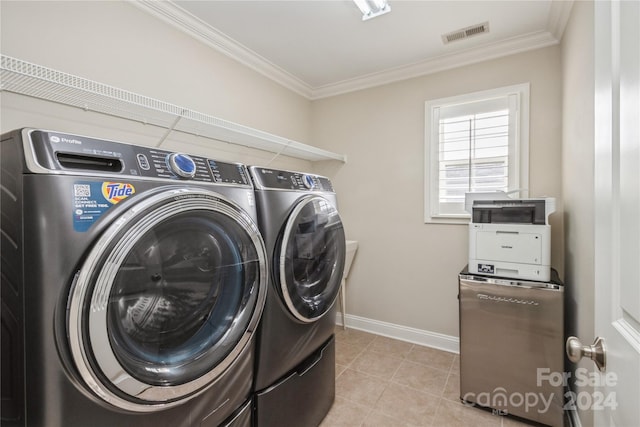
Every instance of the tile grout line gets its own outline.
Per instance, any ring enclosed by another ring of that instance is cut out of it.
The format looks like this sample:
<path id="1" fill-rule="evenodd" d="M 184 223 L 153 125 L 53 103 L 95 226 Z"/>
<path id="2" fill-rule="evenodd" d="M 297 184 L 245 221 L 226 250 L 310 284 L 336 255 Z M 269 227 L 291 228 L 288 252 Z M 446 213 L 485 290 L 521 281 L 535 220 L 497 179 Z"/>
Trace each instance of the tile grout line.
<path id="1" fill-rule="evenodd" d="M 451 361 L 448 369 L 441 369 L 437 368 L 432 365 L 409 359 L 411 353 L 415 350 L 422 346 L 412 343 L 406 352 L 393 356 L 398 362 L 388 380 L 366 372 L 353 368 L 355 361 L 367 352 L 392 356 L 384 351 L 384 344 L 378 351 L 374 350 L 376 341 L 386 337 L 378 336 L 374 334 L 375 336 L 361 348 L 347 365 L 341 365 L 345 368 L 337 378 L 349 370 L 363 376 L 380 381 L 383 386 L 382 390 L 380 394 L 371 405 L 354 401 L 348 397 L 341 396 L 345 401 L 369 411 L 364 416 L 359 423 L 352 425 L 361 427 L 367 424 L 368 419 L 375 419 L 374 412 L 381 416 L 394 418 L 394 415 L 377 408 L 377 406 L 386 391 L 393 385 L 399 386 L 414 390 L 419 393 L 429 394 L 438 399 L 433 412 L 426 425 L 433 427 L 439 427 L 438 422 L 438 415 L 442 416 L 446 416 L 442 411 L 446 411 L 447 405 L 454 401 L 445 397 L 447 386 L 451 385 L 450 381 L 460 374 L 455 370 L 456 364 L 456 359 L 459 364 L 459 356 L 455 356 Z M 444 387 L 439 396 L 426 391 L 409 386 L 395 381 L 396 377 L 403 362 L 407 361 L 411 364 L 419 365 L 446 373 L 446 381 Z M 491 424 L 497 427 L 505 427 L 505 417 L 499 417 L 499 423 Z M 343 337 L 345 344 L 350 344 L 347 337 Z M 431 360 L 427 356 L 423 360 Z"/>
<path id="2" fill-rule="evenodd" d="M 380 394 L 377 398 L 372 407 L 372 412 L 365 417 L 365 422 L 373 412 L 377 410 L 376 408 L 378 403 L 392 382 L 392 380 L 400 366 L 399 363 L 395 370 L 389 379 L 382 380 L 385 382 L 385 386 Z M 377 335 L 365 348 L 364 352 L 370 347 L 371 347 L 378 337 Z M 387 416 L 392 416 L 382 411 L 377 411 Z M 377 377 L 364 373 L 362 373 L 371 377 L 377 378 Z M 379 352 L 372 351 L 371 351 L 375 353 Z"/>
<path id="3" fill-rule="evenodd" d="M 379 380 L 384 383 L 384 388 L 380 394 L 372 405 L 363 405 L 346 397 L 341 397 L 344 399 L 355 404 L 370 408 L 371 411 L 360 424 L 361 427 L 374 411 L 386 416 L 392 416 L 394 415 L 376 409 L 376 406 L 389 386 L 394 385 L 404 386 L 417 392 L 429 394 L 438 400 L 435 409 L 428 424 L 433 426 L 437 419 L 438 412 L 443 407 L 443 403 L 444 395 L 448 382 L 454 374 L 455 356 L 451 361 L 447 369 L 440 369 L 429 364 L 410 359 L 409 355 L 420 346 L 413 342 L 407 351 L 396 357 L 395 354 L 393 357 L 398 359 L 399 363 L 395 367 L 389 379 L 384 379 L 353 368 L 355 361 L 365 353 L 370 352 L 380 354 L 385 354 L 384 351 L 377 351 L 373 349 L 376 341 L 380 339 L 379 335 L 375 337 L 365 345 L 362 348 L 345 368 L 341 375 L 349 369 L 367 377 Z M 403 384 L 394 381 L 402 363 L 406 361 L 413 364 L 422 366 L 442 372 L 446 374 L 446 379 L 444 387 L 439 395 L 434 394 Z M 348 343 L 347 337 L 344 342 Z"/>
<path id="4" fill-rule="evenodd" d="M 436 427 L 438 426 L 434 426 L 434 425 L 437 420 L 437 418 L 438 412 L 442 404 L 442 402 L 443 398 L 441 397 L 438 401 L 438 403 L 435 410 L 432 418 L 430 422 L 430 426 Z"/>

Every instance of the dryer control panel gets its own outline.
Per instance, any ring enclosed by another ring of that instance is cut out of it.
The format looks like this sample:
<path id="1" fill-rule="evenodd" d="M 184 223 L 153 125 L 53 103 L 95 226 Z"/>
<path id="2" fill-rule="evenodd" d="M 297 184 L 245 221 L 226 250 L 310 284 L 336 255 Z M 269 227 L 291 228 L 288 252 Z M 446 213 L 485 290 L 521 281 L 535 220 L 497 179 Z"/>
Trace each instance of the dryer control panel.
<path id="1" fill-rule="evenodd" d="M 149 147 L 139 146 L 81 136 L 40 130 L 29 131 L 30 148 L 34 155 L 33 162 L 27 161 L 27 165 L 34 172 L 58 171 L 71 174 L 84 174 L 118 176 L 127 176 L 174 180 L 189 180 L 221 184 L 251 186 L 246 166 L 239 163 L 222 162 L 207 158 Z"/>
<path id="2" fill-rule="evenodd" d="M 334 192 L 333 186 L 328 178 L 316 175 L 297 172 L 279 170 L 253 166 L 255 167 L 251 167 L 253 177 L 257 188 L 283 190 L 327 192 Z"/>

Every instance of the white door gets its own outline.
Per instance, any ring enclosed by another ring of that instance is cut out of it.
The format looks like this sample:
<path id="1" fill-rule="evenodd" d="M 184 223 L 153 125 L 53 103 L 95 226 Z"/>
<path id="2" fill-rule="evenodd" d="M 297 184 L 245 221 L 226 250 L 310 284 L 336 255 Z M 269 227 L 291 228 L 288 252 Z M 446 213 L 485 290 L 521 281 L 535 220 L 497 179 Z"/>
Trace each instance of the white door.
<path id="1" fill-rule="evenodd" d="M 596 63 L 595 80 L 595 198 L 596 202 L 595 259 L 595 311 L 595 333 L 606 340 L 606 371 L 599 374 L 591 405 L 596 426 L 633 427 L 640 423 L 640 108 L 640 1 L 595 1 L 595 59 Z"/>

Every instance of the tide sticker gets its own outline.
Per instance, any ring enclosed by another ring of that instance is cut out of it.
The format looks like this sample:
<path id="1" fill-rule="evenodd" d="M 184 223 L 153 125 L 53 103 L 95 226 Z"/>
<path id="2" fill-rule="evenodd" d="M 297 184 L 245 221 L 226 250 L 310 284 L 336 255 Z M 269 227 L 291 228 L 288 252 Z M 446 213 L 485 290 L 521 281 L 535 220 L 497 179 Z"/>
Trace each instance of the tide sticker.
<path id="1" fill-rule="evenodd" d="M 129 183 L 107 182 L 75 182 L 73 186 L 73 220 L 74 230 L 80 232 L 86 232 L 109 208 L 136 193 L 133 185 Z"/>
<path id="2" fill-rule="evenodd" d="M 115 204 L 125 199 L 131 195 L 135 193 L 135 189 L 133 185 L 129 183 L 105 182 L 102 185 L 102 194 L 106 200 L 113 204 Z"/>

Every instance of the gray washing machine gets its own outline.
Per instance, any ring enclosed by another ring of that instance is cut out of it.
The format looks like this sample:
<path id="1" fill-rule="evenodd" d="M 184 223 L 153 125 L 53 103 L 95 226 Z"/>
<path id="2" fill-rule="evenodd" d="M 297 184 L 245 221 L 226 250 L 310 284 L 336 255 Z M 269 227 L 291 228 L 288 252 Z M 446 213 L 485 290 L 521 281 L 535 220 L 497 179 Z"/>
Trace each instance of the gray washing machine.
<path id="1" fill-rule="evenodd" d="M 339 292 L 345 259 L 345 233 L 336 205 L 336 196 L 331 183 L 327 178 L 309 174 L 250 166 L 250 173 L 254 182 L 260 227 L 266 244 L 271 271 L 266 305 L 259 327 L 255 384 L 255 422 L 258 427 L 282 426 L 315 427 L 320 423 L 332 405 L 335 395 L 335 348 L 333 335 L 335 324 L 335 301 Z"/>
<path id="2" fill-rule="evenodd" d="M 257 225 L 253 190 L 246 166 L 156 149 L 49 131 L 23 129 L 1 136 L 2 165 L 1 236 L 2 250 L 2 426 L 86 427 L 163 426 L 250 426 L 252 422 L 252 386 L 256 328 L 265 303 L 267 287 L 266 250 Z"/>

